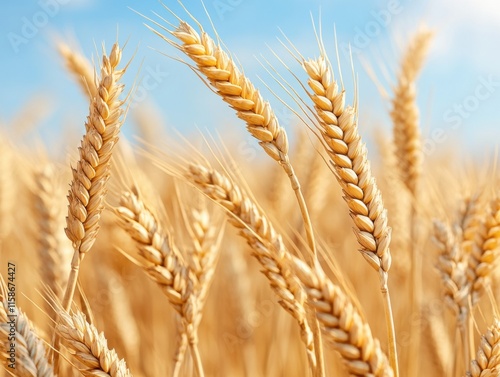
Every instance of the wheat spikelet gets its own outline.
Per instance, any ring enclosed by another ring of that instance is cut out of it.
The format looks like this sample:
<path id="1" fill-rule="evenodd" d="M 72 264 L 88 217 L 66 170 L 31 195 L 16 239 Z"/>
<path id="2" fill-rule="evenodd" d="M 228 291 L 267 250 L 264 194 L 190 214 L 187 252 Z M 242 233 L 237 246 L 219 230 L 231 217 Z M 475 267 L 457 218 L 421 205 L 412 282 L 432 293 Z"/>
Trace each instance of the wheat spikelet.
<path id="1" fill-rule="evenodd" d="M 124 360 L 119 358 L 115 351 L 108 348 L 107 341 L 103 333 L 99 333 L 95 326 L 88 323 L 84 314 L 79 311 L 71 315 L 62 310 L 58 310 L 59 322 L 56 327 L 57 332 L 65 342 L 68 349 L 75 359 L 79 361 L 83 366 L 80 371 L 84 376 L 107 377 L 105 376 L 118 377 L 133 377 L 128 369 Z"/>
<path id="2" fill-rule="evenodd" d="M 408 48 L 403 58 L 397 84 L 394 90 L 394 97 L 392 103 L 391 117 L 393 122 L 394 132 L 394 143 L 396 147 L 396 155 L 398 159 L 399 172 L 403 181 L 412 194 L 416 194 L 416 188 L 418 180 L 421 174 L 423 156 L 420 131 L 418 110 L 416 102 L 416 94 L 415 81 L 423 63 L 432 34 L 427 30 L 422 30 L 415 35 Z"/>
<path id="3" fill-rule="evenodd" d="M 281 237 L 275 230 L 264 214 L 246 194 L 228 177 L 210 168 L 197 164 L 191 164 L 185 173 L 186 178 L 207 196 L 227 210 L 231 215 L 229 219 L 230 223 L 238 229 L 241 236 L 245 238 L 252 249 L 253 255 L 263 267 L 262 271 L 267 278 L 273 290 L 280 300 L 280 305 L 296 319 L 301 329 L 301 334 L 311 365 L 315 366 L 314 342 L 313 335 L 306 320 L 306 311 L 303 304 L 304 298 L 304 293 L 288 265 L 288 253 Z"/>
<path id="4" fill-rule="evenodd" d="M 95 83 L 94 72 L 88 60 L 79 53 L 72 49 L 67 45 L 61 41 L 58 46 L 58 51 L 65 61 L 66 67 L 70 73 L 74 75 L 80 87 L 85 95 L 92 99 L 98 94 L 97 89 L 98 89 Z"/>
<path id="5" fill-rule="evenodd" d="M 440 251 L 438 267 L 444 286 L 445 290 L 444 294 L 446 303 L 452 308 L 456 316 L 463 322 L 468 312 L 467 299 L 470 289 L 466 276 L 466 265 L 463 261 L 462 251 L 457 241 L 450 228 L 440 221 L 434 221 L 434 228 L 433 232 L 434 240 Z"/>
<path id="6" fill-rule="evenodd" d="M 43 341 L 36 333 L 26 315 L 16 307 L 10 306 L 7 301 L 7 289 L 2 281 L 0 289 L 0 355 L 2 359 L 2 363 L 5 367 L 7 371 L 15 372 L 15 376 L 24 377 L 51 377 L 55 376 L 53 369 L 47 358 L 45 346 Z M 14 342 L 15 346 L 15 370 L 9 367 L 9 358 L 11 358 L 10 345 Z M 15 334 L 15 340 L 12 340 L 12 324 L 14 324 Z"/>
<path id="7" fill-rule="evenodd" d="M 492 271 L 496 264 L 498 258 L 500 238 L 500 198 L 497 198 L 491 202 L 490 208 L 481 222 L 478 227 L 478 232 L 476 236 L 475 241 L 471 246 L 471 252 L 468 259 L 467 277 L 471 285 L 471 290 L 470 292 L 473 304 L 477 303 L 482 293 L 490 284 Z"/>
<path id="8" fill-rule="evenodd" d="M 301 62 L 309 77 L 308 83 L 313 92 L 309 93 L 315 105 L 315 109 L 318 114 L 325 148 L 332 161 L 336 178 L 341 186 L 353 220 L 355 225 L 354 231 L 361 247 L 361 253 L 373 268 L 380 273 L 382 288 L 387 288 L 387 274 L 391 265 L 391 255 L 389 249 L 391 234 L 391 229 L 387 224 L 387 212 L 383 204 L 381 195 L 372 175 L 368 160 L 366 147 L 362 142 L 357 127 L 357 110 L 351 107 L 345 107 L 345 91 L 339 91 L 338 83 L 333 79 L 331 67 L 325 55 L 321 55 L 318 59 Z"/>
<path id="9" fill-rule="evenodd" d="M 328 279 L 319 266 L 313 271 L 304 263 L 296 258 L 293 259 L 294 268 L 306 290 L 311 304 L 316 310 L 316 315 L 322 328 L 325 339 L 331 342 L 335 350 L 339 352 L 346 368 L 351 376 L 382 376 L 389 377 L 394 375 L 386 355 L 381 348 L 378 340 L 373 337 L 370 327 L 364 320 L 351 301 L 349 297 Z"/>
<path id="10" fill-rule="evenodd" d="M 495 377 L 500 375 L 500 322 L 496 319 L 493 324 L 481 338 L 480 345 L 477 351 L 476 359 L 471 361 L 469 370 L 466 374 L 467 377 Z"/>

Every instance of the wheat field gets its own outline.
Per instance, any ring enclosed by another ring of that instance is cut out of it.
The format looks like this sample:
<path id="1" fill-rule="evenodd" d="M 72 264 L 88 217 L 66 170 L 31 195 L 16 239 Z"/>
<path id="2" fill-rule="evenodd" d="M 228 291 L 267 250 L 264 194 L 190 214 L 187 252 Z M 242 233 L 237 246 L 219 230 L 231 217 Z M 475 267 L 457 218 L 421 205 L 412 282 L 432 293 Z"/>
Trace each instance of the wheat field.
<path id="1" fill-rule="evenodd" d="M 200 23 L 188 13 L 165 12 L 141 17 L 152 37 L 163 40 L 165 58 L 204 82 L 204 91 L 190 94 L 198 98 L 219 97 L 233 111 L 234 119 L 223 134 L 207 131 L 165 133 L 146 104 L 132 102 L 135 86 L 124 86 L 123 77 L 136 77 L 130 62 L 141 57 L 122 41 L 103 41 L 98 60 L 84 55 L 61 40 L 55 42 L 68 79 L 72 79 L 89 105 L 87 118 L 78 121 L 85 126 L 69 132 L 63 142 L 66 153 L 54 158 L 51 144 L 38 141 L 35 148 L 25 146 L 15 134 L 16 123 L 0 133 L 0 301 L 0 350 L 3 376 L 353 376 L 500 376 L 500 322 L 497 259 L 500 246 L 500 201 L 494 154 L 485 162 L 444 144 L 433 155 L 424 154 L 418 81 L 435 34 L 425 27 L 414 31 L 394 63 L 393 84 L 385 99 L 391 133 L 378 130 L 363 114 L 362 85 L 344 86 L 344 77 L 357 75 L 350 66 L 338 65 L 339 53 L 325 44 L 319 27 L 316 34 L 316 55 L 306 56 L 286 36 L 281 38 L 286 56 L 270 51 L 275 63 L 260 59 L 269 75 L 262 79 L 246 76 L 245 65 L 234 56 L 210 24 Z M 278 98 L 294 113 L 294 124 L 283 126 L 271 104 L 271 83 L 284 91 Z M 230 128 L 242 129 L 255 148 L 257 158 L 245 158 Z M 122 133 L 125 126 L 133 129 L 132 135 Z"/>

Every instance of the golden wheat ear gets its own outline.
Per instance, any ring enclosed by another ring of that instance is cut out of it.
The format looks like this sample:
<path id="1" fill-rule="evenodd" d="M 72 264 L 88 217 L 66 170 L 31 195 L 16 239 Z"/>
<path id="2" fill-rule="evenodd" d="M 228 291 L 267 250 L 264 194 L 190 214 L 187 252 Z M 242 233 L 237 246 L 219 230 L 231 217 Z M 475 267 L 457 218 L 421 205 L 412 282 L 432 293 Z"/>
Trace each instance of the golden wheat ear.
<path id="1" fill-rule="evenodd" d="M 163 229 L 156 216 L 141 199 L 137 189 L 133 188 L 129 191 L 123 192 L 118 205 L 115 209 L 120 225 L 136 243 L 139 253 L 144 259 L 146 263 L 142 266 L 152 280 L 158 284 L 180 317 L 182 326 L 180 331 L 186 334 L 198 375 L 203 377 L 203 368 L 197 346 L 198 342 L 197 330 L 198 302 L 195 289 L 198 283 L 196 275 L 191 271 L 173 242 L 170 234 Z"/>
<path id="2" fill-rule="evenodd" d="M 280 126 L 278 119 L 269 102 L 265 100 L 250 80 L 240 69 L 229 53 L 223 50 L 220 44 L 212 39 L 201 27 L 199 23 L 195 20 L 200 27 L 200 34 L 188 23 L 179 19 L 179 25 L 173 30 L 169 30 L 157 22 L 150 20 L 154 25 L 180 42 L 180 44 L 150 26 L 146 26 L 153 32 L 167 42 L 188 56 L 197 66 L 192 68 L 199 73 L 199 77 L 204 79 L 208 86 L 211 86 L 218 95 L 235 110 L 237 116 L 246 123 L 247 131 L 260 142 L 259 144 L 269 156 L 279 163 L 289 178 L 291 186 L 295 193 L 305 226 L 308 243 L 312 256 L 308 256 L 310 263 L 314 263 L 316 252 L 313 229 L 298 178 L 290 161 L 288 136 L 284 128 Z"/>
<path id="3" fill-rule="evenodd" d="M 114 147 L 118 140 L 118 135 L 125 118 L 124 100 L 120 99 L 124 86 L 120 81 L 128 66 L 118 69 L 122 56 L 122 49 L 116 42 L 111 49 L 109 56 L 103 53 L 100 69 L 100 76 L 97 86 L 97 95 L 91 99 L 89 113 L 85 126 L 86 132 L 83 137 L 79 151 L 80 157 L 75 168 L 72 169 L 72 180 L 68 196 L 68 212 L 65 231 L 68 238 L 72 243 L 74 252 L 71 264 L 71 269 L 62 303 L 63 308 L 69 312 L 77 284 L 80 265 L 86 254 L 92 247 L 95 241 L 99 230 L 101 214 L 104 208 L 104 200 L 106 193 L 106 186 L 110 176 L 110 161 Z M 54 364 L 57 371 L 59 339 L 57 333 L 54 340 Z"/>
<path id="4" fill-rule="evenodd" d="M 401 176 L 403 182 L 412 194 L 416 195 L 417 186 L 422 170 L 423 155 L 419 119 L 418 109 L 416 101 L 416 80 L 418 75 L 422 68 L 429 46 L 433 33 L 426 29 L 421 29 L 412 39 L 403 57 L 397 83 L 394 89 L 394 96 L 392 102 L 392 109 L 390 114 L 393 122 L 393 131 L 396 156 L 398 160 L 398 170 Z"/>
<path id="5" fill-rule="evenodd" d="M 480 345 L 477 351 L 476 357 L 477 358 L 471 361 L 469 369 L 466 374 L 466 377 L 491 377 L 500 375 L 500 323 L 498 319 L 495 319 L 493 324 L 481 338 Z"/>
<path id="6" fill-rule="evenodd" d="M 72 314 L 68 314 L 65 310 L 58 309 L 59 321 L 56 326 L 56 331 L 61 337 L 68 350 L 79 364 L 78 367 L 83 376 L 133 377 L 131 373 L 128 369 L 124 360 L 119 358 L 115 350 L 108 348 L 107 341 L 104 333 L 98 331 L 94 325 L 88 323 L 85 316 L 82 312 L 78 311 Z"/>
<path id="7" fill-rule="evenodd" d="M 294 269 L 306 290 L 311 304 L 316 310 L 316 315 L 322 328 L 325 339 L 329 341 L 340 355 L 347 370 L 352 376 L 367 376 L 394 377 L 394 372 L 386 355 L 383 351 L 378 340 L 372 335 L 370 327 L 363 318 L 347 295 L 326 276 L 318 265 L 315 269 L 311 269 L 297 258 L 293 258 Z"/>
<path id="8" fill-rule="evenodd" d="M 86 57 L 79 52 L 73 49 L 63 42 L 58 43 L 58 51 L 65 63 L 65 65 L 69 73 L 73 75 L 84 94 L 91 100 L 98 94 L 98 89 L 95 82 L 95 74 L 91 64 Z"/>
<path id="9" fill-rule="evenodd" d="M 3 280 L 0 276 L 0 355 L 6 371 L 20 377 L 55 377 L 53 368 L 48 358 L 48 355 L 44 340 L 37 334 L 27 316 L 20 310 L 16 307 L 11 305 L 7 298 L 8 291 Z M 15 345 L 14 358 L 11 350 L 13 331 L 15 331 L 14 339 Z"/>

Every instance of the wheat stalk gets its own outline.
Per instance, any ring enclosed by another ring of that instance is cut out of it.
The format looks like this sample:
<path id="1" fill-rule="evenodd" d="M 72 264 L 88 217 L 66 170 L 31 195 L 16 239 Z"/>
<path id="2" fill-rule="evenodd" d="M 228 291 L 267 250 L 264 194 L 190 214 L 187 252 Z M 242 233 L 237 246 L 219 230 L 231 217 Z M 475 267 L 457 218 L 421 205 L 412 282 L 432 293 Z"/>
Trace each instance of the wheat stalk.
<path id="1" fill-rule="evenodd" d="M 64 310 L 68 311 L 71 305 L 78 279 L 80 265 L 86 254 L 93 246 L 99 230 L 99 225 L 106 189 L 106 184 L 110 176 L 110 161 L 113 149 L 118 140 L 118 136 L 123 120 L 124 110 L 122 109 L 123 101 L 118 98 L 123 91 L 123 85 L 118 83 L 128 67 L 119 70 L 117 67 L 121 60 L 122 50 L 116 42 L 112 47 L 109 57 L 103 53 L 100 79 L 97 86 L 97 95 L 91 99 L 89 115 L 85 124 L 86 133 L 83 137 L 79 151 L 81 155 L 76 167 L 72 171 L 73 177 L 68 195 L 68 215 L 66 219 L 67 226 L 65 230 L 67 236 L 73 245 L 74 252 L 71 264 L 71 269 L 62 303 Z M 54 364 L 56 371 L 58 367 L 58 353 L 59 341 L 57 335 L 54 341 Z"/>
<path id="2" fill-rule="evenodd" d="M 421 30 L 412 39 L 403 57 L 397 83 L 394 89 L 394 96 L 392 102 L 392 110 L 390 114 L 393 122 L 395 151 L 398 162 L 399 170 L 402 180 L 410 192 L 414 195 L 416 194 L 417 183 L 422 171 L 423 151 L 422 151 L 418 109 L 416 102 L 416 93 L 415 82 L 418 74 L 422 67 L 428 48 L 432 33 L 427 30 Z"/>
<path id="3" fill-rule="evenodd" d="M 318 59 L 302 61 L 303 67 L 309 76 L 308 83 L 312 90 L 309 94 L 315 105 L 315 110 L 319 117 L 321 131 L 326 151 L 332 160 L 336 178 L 341 186 L 355 226 L 354 231 L 361 248 L 361 252 L 372 268 L 379 272 L 383 289 L 387 289 L 387 278 L 391 263 L 391 255 L 389 249 L 391 230 L 387 223 L 387 212 L 384 207 L 381 195 L 372 175 L 368 160 L 366 147 L 362 142 L 357 127 L 357 110 L 351 107 L 345 107 L 345 90 L 340 91 L 337 83 L 333 78 L 331 67 L 325 55 L 321 55 Z"/>
<path id="4" fill-rule="evenodd" d="M 84 94 L 91 100 L 98 94 L 98 89 L 95 83 L 95 77 L 94 72 L 90 63 L 84 56 L 72 49 L 61 41 L 58 46 L 58 51 L 65 61 L 66 67 L 70 73 L 74 75 Z"/>
<path id="5" fill-rule="evenodd" d="M 288 139 L 285 129 L 280 126 L 278 119 L 268 102 L 263 99 L 260 93 L 238 67 L 229 54 L 200 27 L 201 36 L 188 22 L 180 20 L 179 25 L 172 31 L 165 28 L 155 22 L 156 25 L 180 41 L 183 44 L 178 44 L 153 28 L 148 26 L 154 33 L 184 53 L 195 62 L 197 71 L 206 78 L 208 82 L 229 106 L 235 110 L 238 117 L 246 123 L 248 132 L 259 141 L 260 145 L 270 157 L 280 164 L 290 179 L 290 184 L 296 195 L 305 225 L 307 240 L 313 255 L 310 260 L 313 264 L 316 251 L 313 231 L 305 201 L 301 190 L 299 181 L 289 160 L 289 146 Z"/>
<path id="6" fill-rule="evenodd" d="M 78 360 L 84 367 L 79 369 L 84 376 L 107 377 L 105 376 L 118 377 L 133 377 L 128 369 L 124 360 L 119 358 L 115 351 L 108 348 L 107 341 L 103 333 L 99 333 L 95 326 L 87 322 L 84 314 L 80 310 L 70 316 L 65 310 L 58 310 L 59 317 L 59 321 L 56 327 L 56 331 L 65 342 L 68 349 L 77 361 Z"/>
<path id="7" fill-rule="evenodd" d="M 139 197 L 139 192 L 135 187 L 131 191 L 124 192 L 120 198 L 120 205 L 115 208 L 120 224 L 137 244 L 139 253 L 150 264 L 143 267 L 152 279 L 159 285 L 171 304 L 182 319 L 183 328 L 187 335 L 199 377 L 203 377 L 203 370 L 197 347 L 197 329 L 196 325 L 197 305 L 197 299 L 194 288 L 197 283 L 196 277 L 189 269 L 175 247 L 168 233 L 164 232 L 154 214 Z"/>
<path id="8" fill-rule="evenodd" d="M 379 341 L 373 337 L 370 327 L 364 320 L 347 295 L 327 277 L 318 265 L 314 270 L 297 258 L 293 258 L 294 270 L 298 275 L 307 292 L 311 304 L 316 310 L 316 315 L 321 325 L 325 338 L 331 342 L 335 350 L 339 352 L 343 362 L 351 376 L 383 376 L 388 377 L 395 375 L 385 354 L 381 349 Z"/>
<path id="9" fill-rule="evenodd" d="M 414 202 L 411 207 L 410 220 L 410 253 L 412 257 L 411 268 L 410 303 L 410 312 L 418 314 L 421 305 L 422 263 L 420 254 L 415 246 L 418 242 L 416 233 L 418 200 L 417 195 L 418 183 L 422 172 L 423 154 L 418 109 L 416 101 L 416 79 L 424 60 L 432 34 L 427 30 L 421 30 L 412 39 L 403 57 L 397 83 L 394 89 L 394 96 L 392 102 L 392 110 L 390 114 L 393 122 L 393 128 L 395 151 L 398 162 L 397 167 L 403 183 L 413 196 Z M 410 377 L 416 376 L 418 372 L 418 365 L 415 358 L 410 355 L 419 351 L 421 332 L 413 325 L 411 332 L 412 343 L 408 350 L 408 354 Z"/>
<path id="10" fill-rule="evenodd" d="M 387 282 L 389 269 L 391 265 L 391 256 L 389 248 L 391 233 L 391 229 L 387 224 L 387 212 L 384 206 L 380 192 L 372 175 L 368 160 L 366 147 L 362 142 L 357 126 L 357 109 L 345 105 L 345 90 L 339 91 L 338 83 L 334 80 L 333 71 L 324 50 L 319 58 L 306 60 L 302 58 L 301 63 L 309 77 L 308 84 L 312 91 L 308 93 L 313 102 L 320 125 L 321 135 L 324 141 L 324 147 L 331 159 L 335 175 L 343 191 L 345 200 L 349 208 L 351 217 L 355 225 L 354 232 L 361 247 L 360 251 L 372 268 L 379 272 L 386 316 L 386 323 L 390 348 L 391 366 L 398 377 L 396 341 L 393 318 Z"/>
<path id="11" fill-rule="evenodd" d="M 51 377 L 55 376 L 52 366 L 48 359 L 44 342 L 37 334 L 33 328 L 28 318 L 24 313 L 7 301 L 7 288 L 2 281 L 0 284 L 0 355 L 2 359 L 2 363 L 5 367 L 7 371 L 15 372 L 15 376 L 22 377 Z M 12 359 L 15 363 L 15 370 L 8 366 L 12 363 Z M 12 356 L 11 345 L 14 344 L 14 356 Z M 16 331 L 13 339 L 12 330 Z"/>
<path id="12" fill-rule="evenodd" d="M 69 203 L 67 220 L 66 235 L 72 243 L 75 251 L 72 263 L 71 273 L 63 302 L 63 309 L 68 310 L 71 304 L 78 275 L 79 266 L 85 255 L 91 248 L 95 241 L 99 228 L 99 220 L 101 216 L 106 189 L 106 184 L 110 176 L 110 161 L 113 148 L 118 140 L 118 134 L 123 121 L 123 102 L 119 98 L 123 90 L 123 85 L 118 83 L 127 67 L 118 71 L 117 67 L 121 59 L 122 51 L 116 42 L 112 48 L 109 57 L 104 54 L 102 58 L 101 75 L 98 85 L 98 95 L 91 100 L 89 115 L 85 124 L 86 132 L 81 142 L 80 153 L 80 158 L 75 169 L 72 170 L 73 178 L 68 196 Z"/>
<path id="13" fill-rule="evenodd" d="M 492 377 L 500 375 L 500 323 L 496 318 L 494 323 L 481 338 L 480 345 L 477 351 L 476 359 L 471 361 L 469 370 L 466 374 L 467 377 Z"/>
<path id="14" fill-rule="evenodd" d="M 304 305 L 304 293 L 288 264 L 289 253 L 286 248 L 281 237 L 276 231 L 265 215 L 245 193 L 228 177 L 217 171 L 198 164 L 191 164 L 185 173 L 185 177 L 209 198 L 227 210 L 230 215 L 229 222 L 238 229 L 241 236 L 245 238 L 252 249 L 252 255 L 256 258 L 263 268 L 262 272 L 266 276 L 282 307 L 295 318 L 300 327 L 302 340 L 305 345 L 310 365 L 314 369 L 316 361 L 314 350 L 314 337 L 306 319 L 306 311 Z"/>

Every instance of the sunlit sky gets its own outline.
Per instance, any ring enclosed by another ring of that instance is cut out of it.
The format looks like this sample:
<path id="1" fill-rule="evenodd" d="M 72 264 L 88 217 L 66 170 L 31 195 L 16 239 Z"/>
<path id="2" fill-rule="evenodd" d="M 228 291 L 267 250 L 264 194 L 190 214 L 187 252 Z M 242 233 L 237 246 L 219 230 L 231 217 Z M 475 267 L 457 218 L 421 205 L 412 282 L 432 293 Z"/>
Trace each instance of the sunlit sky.
<path id="1" fill-rule="evenodd" d="M 378 80 L 389 93 L 395 77 L 399 57 L 410 35 L 424 24 L 436 31 L 429 57 L 418 83 L 418 99 L 425 138 L 432 137 L 433 130 L 442 129 L 446 139 L 478 152 L 484 151 L 484 142 L 492 151 L 497 142 L 500 100 L 500 2 L 493 0 L 378 1 L 234 0 L 206 0 L 205 5 L 221 38 L 254 82 L 282 117 L 286 127 L 291 120 L 284 105 L 261 83 L 261 78 L 275 90 L 280 91 L 261 64 L 266 58 L 281 71 L 286 73 L 269 49 L 276 51 L 294 71 L 300 72 L 300 68 L 280 45 L 281 30 L 305 56 L 313 57 L 319 54 L 312 25 L 321 22 L 323 37 L 332 61 L 336 62 L 334 40 L 334 27 L 340 48 L 340 58 L 347 91 L 353 92 L 347 45 L 352 45 L 354 67 L 358 80 L 360 108 L 360 129 L 371 136 L 378 129 L 390 130 L 388 99 L 383 99 L 376 84 L 367 72 L 366 64 L 374 68 Z M 180 57 L 180 53 L 156 36 L 143 25 L 146 20 L 132 10 L 156 19 L 155 11 L 175 24 L 175 18 L 156 1 L 41 0 L 35 1 L 3 2 L 0 15 L 0 78 L 0 120 L 3 127 L 9 127 L 27 106 L 38 109 L 41 119 L 35 119 L 37 132 L 43 134 L 65 133 L 67 127 L 82 127 L 89 107 L 76 84 L 67 73 L 55 47 L 55 40 L 62 39 L 79 48 L 89 58 L 96 57 L 96 48 L 104 41 L 109 48 L 116 39 L 127 43 L 124 58 L 135 56 L 124 81 L 130 88 L 135 79 L 139 86 L 145 76 L 157 71 L 158 85 L 146 93 L 143 103 L 150 103 L 159 109 L 166 124 L 179 130 L 192 130 L 196 127 L 220 130 L 240 123 L 223 102 L 216 98 L 188 68 L 165 55 Z M 185 6 L 214 35 L 200 0 L 186 1 Z M 183 18 L 189 17 L 177 2 L 165 0 L 165 4 Z M 126 123 L 124 132 L 132 133 L 134 128 Z M 293 102 L 281 91 L 280 96 L 288 102 Z"/>

